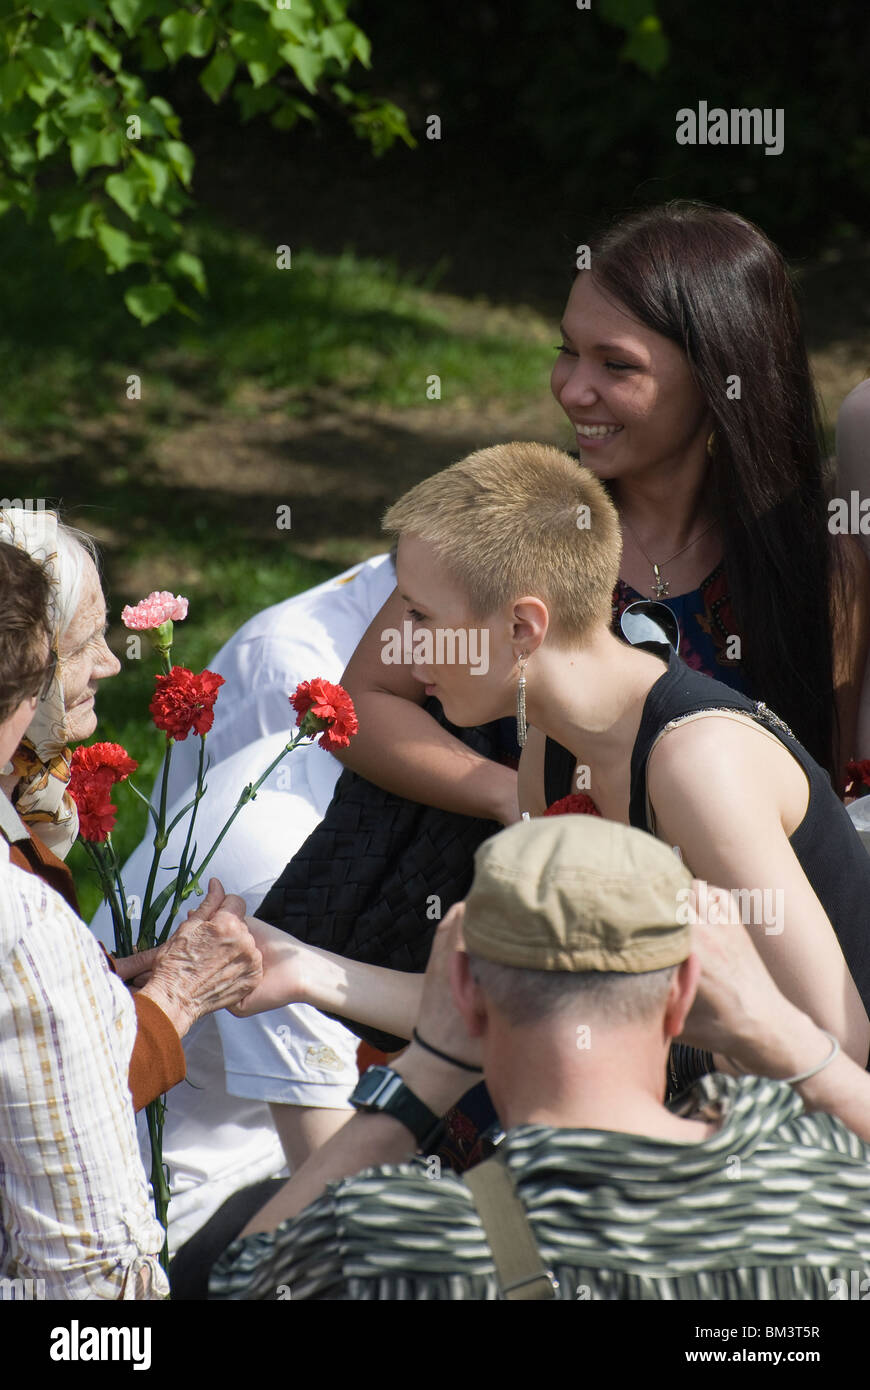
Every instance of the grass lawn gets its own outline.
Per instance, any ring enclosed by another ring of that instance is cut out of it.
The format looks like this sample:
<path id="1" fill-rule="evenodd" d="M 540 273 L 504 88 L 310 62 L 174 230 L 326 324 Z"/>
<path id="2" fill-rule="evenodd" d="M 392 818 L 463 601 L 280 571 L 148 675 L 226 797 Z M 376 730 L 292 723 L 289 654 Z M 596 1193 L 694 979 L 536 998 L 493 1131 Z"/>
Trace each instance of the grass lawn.
<path id="1" fill-rule="evenodd" d="M 3 494 L 60 501 L 68 518 L 100 541 L 111 626 L 109 640 L 124 669 L 98 693 L 99 738 L 119 742 L 141 763 L 135 781 L 149 791 L 162 758 L 163 738 L 152 728 L 147 710 L 157 665 L 144 641 L 142 660 L 127 660 L 120 608 L 158 587 L 190 598 L 190 619 L 177 626 L 175 660 L 197 671 L 252 613 L 315 584 L 377 548 L 377 521 L 385 503 L 415 479 L 475 446 L 465 435 L 432 453 L 431 441 L 451 418 L 466 428 L 478 401 L 509 416 L 544 396 L 554 326 L 527 310 L 513 313 L 438 293 L 435 274 L 415 281 L 386 260 L 359 259 L 351 250 L 330 258 L 300 249 L 289 270 L 278 270 L 274 250 L 205 218 L 193 230 L 211 284 L 209 301 L 190 295 L 198 320 L 175 317 L 142 329 L 123 308 L 121 282 L 69 264 L 69 251 L 10 215 L 2 219 L 0 370 L 4 383 L 0 436 Z M 121 811 L 114 839 L 122 861 L 145 832 L 146 810 L 122 785 L 114 798 Z M 87 919 L 100 899 L 86 853 L 77 845 L 69 856 Z M 276 504 L 294 500 L 292 532 L 276 530 Z M 427 381 L 435 373 L 443 382 L 444 401 L 427 401 Z M 367 421 L 374 414 L 393 435 L 368 437 Z M 127 400 L 127 378 L 140 377 L 141 400 Z M 475 423 L 485 443 L 489 424 Z"/>

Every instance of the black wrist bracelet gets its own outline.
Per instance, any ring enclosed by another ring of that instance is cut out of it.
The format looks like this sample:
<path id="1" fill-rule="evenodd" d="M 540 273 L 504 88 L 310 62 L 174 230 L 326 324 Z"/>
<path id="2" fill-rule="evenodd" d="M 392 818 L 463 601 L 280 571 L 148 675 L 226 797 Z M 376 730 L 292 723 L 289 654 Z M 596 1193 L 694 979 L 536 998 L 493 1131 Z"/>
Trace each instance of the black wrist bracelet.
<path id="1" fill-rule="evenodd" d="M 415 1027 L 412 1033 L 412 1039 L 422 1048 L 440 1059 L 469 1072 L 482 1074 L 484 1068 L 460 1060 L 440 1050 L 423 1040 Z"/>

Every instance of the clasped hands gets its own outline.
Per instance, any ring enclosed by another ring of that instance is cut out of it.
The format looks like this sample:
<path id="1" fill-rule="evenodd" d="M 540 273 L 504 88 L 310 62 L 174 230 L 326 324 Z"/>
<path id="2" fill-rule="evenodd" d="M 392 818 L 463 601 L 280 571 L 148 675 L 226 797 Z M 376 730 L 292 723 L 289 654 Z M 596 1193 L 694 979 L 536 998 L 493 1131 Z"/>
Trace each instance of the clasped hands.
<path id="1" fill-rule="evenodd" d="M 263 979 L 263 963 L 261 953 L 245 921 L 245 903 L 239 896 L 225 894 L 219 879 L 210 879 L 208 894 L 164 944 L 114 961 L 119 977 L 158 1006 L 169 1018 L 182 1038 L 198 1019 L 217 1010 L 240 1004 Z"/>
<path id="2" fill-rule="evenodd" d="M 218 879 L 210 880 L 208 895 L 164 945 L 115 962 L 120 976 L 152 998 L 176 1024 L 182 1036 L 199 1017 L 225 1007 L 242 1017 L 296 1002 L 318 1003 L 306 990 L 306 973 L 321 952 L 253 918 L 246 922 L 244 900 L 224 891 Z M 731 919 L 725 890 L 693 883 L 693 902 L 706 904 L 702 912 L 691 910 L 692 950 L 700 966 L 697 992 L 679 1040 L 730 1057 L 741 1070 L 767 1075 L 790 1071 L 785 1055 L 779 1063 L 779 1044 L 792 1034 L 806 1034 L 807 1019 L 779 990 L 756 951 L 747 928 Z M 429 1044 L 467 1063 L 480 1063 L 480 1040 L 470 1038 L 453 996 L 450 959 L 461 946 L 462 903 L 450 909 L 434 936 L 427 972 L 422 978 L 416 1021 L 419 1032 Z M 449 1065 L 427 1055 L 426 1067 L 443 1073 L 447 1090 Z M 456 1067 L 456 1083 L 467 1089 L 469 1074 Z"/>

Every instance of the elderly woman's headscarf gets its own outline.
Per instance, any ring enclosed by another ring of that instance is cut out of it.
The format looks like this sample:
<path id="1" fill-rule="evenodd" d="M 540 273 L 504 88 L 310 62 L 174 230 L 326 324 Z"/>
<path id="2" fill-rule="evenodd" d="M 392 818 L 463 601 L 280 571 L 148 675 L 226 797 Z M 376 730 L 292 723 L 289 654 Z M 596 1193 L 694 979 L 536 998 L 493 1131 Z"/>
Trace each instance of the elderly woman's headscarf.
<path id="1" fill-rule="evenodd" d="M 19 778 L 15 794 L 15 808 L 23 820 L 57 856 L 64 858 L 79 833 L 76 806 L 68 792 L 71 752 L 68 745 L 62 678 L 59 666 L 47 694 L 40 699 L 33 719 L 11 762 Z M 57 515 L 52 511 L 9 508 L 0 510 L 0 540 L 11 542 L 44 566 L 52 585 L 51 642 L 56 653 L 79 604 L 86 557 L 85 549 L 59 531 Z"/>

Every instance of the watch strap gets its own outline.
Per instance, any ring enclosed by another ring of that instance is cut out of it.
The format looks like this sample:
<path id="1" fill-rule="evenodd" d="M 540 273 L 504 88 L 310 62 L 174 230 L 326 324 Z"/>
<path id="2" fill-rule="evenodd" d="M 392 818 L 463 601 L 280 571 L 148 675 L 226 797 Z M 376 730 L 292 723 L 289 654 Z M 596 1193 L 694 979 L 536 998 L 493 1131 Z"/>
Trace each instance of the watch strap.
<path id="1" fill-rule="evenodd" d="M 390 1067 L 369 1067 L 349 1099 L 351 1104 L 357 1109 L 388 1114 L 404 1125 L 414 1136 L 421 1151 L 428 1151 L 441 1140 L 445 1127 L 443 1119 L 435 1114 L 406 1084 L 401 1076 Z"/>

